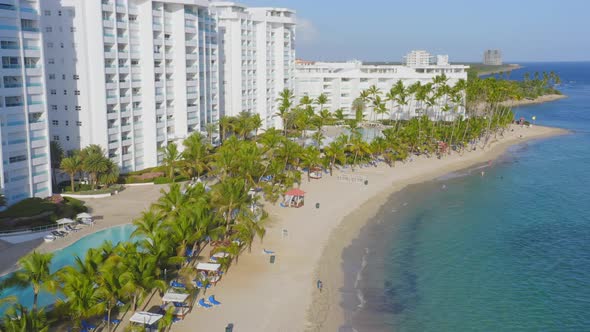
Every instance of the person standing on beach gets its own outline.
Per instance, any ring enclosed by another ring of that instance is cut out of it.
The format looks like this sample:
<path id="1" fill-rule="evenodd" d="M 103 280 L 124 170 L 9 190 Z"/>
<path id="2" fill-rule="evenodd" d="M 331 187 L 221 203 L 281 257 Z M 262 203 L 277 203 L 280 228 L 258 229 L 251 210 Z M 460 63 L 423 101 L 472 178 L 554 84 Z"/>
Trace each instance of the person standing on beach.
<path id="1" fill-rule="evenodd" d="M 321 294 L 322 291 L 323 285 L 322 281 L 318 279 L 317 282 L 317 287 Z"/>

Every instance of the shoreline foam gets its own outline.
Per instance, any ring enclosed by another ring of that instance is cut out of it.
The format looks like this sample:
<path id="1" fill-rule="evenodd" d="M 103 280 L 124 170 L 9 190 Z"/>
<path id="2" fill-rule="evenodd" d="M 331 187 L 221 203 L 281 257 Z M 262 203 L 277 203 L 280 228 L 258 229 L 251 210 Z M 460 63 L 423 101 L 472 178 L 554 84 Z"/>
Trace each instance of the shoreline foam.
<path id="1" fill-rule="evenodd" d="M 512 137 L 495 143 L 487 150 L 488 154 L 474 157 L 457 167 L 451 166 L 442 172 L 434 172 L 430 176 L 426 175 L 422 178 L 410 179 L 406 182 L 387 189 L 362 205 L 352 213 L 346 216 L 331 235 L 318 263 L 316 274 L 327 277 L 336 275 L 340 282 L 338 289 L 343 289 L 345 274 L 343 270 L 346 263 L 343 259 L 343 252 L 361 234 L 361 230 L 375 218 L 385 203 L 389 201 L 393 195 L 398 194 L 409 185 L 417 184 L 433 180 L 445 175 L 464 170 L 471 169 L 479 164 L 486 166 L 484 161 L 496 159 L 505 153 L 509 147 L 530 141 L 563 134 L 568 131 L 555 128 L 556 132 L 527 136 L 525 141 L 516 140 Z M 308 311 L 308 319 L 313 322 L 312 327 L 308 331 L 336 331 L 344 325 L 350 322 L 351 317 L 347 317 L 345 312 L 341 305 L 346 302 L 342 300 L 343 293 L 336 291 L 328 297 L 322 298 L 316 293 Z"/>

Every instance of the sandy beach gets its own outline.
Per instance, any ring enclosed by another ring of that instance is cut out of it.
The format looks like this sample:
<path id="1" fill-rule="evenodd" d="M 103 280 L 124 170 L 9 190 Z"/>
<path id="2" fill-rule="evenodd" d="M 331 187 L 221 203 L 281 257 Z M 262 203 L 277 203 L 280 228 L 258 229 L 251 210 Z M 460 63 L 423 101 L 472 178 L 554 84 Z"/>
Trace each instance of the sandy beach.
<path id="1" fill-rule="evenodd" d="M 512 107 L 517 106 L 521 106 L 539 104 L 543 103 L 550 102 L 566 98 L 568 97 L 565 95 L 555 94 L 551 94 L 549 95 L 545 95 L 532 99 L 511 100 L 503 102 L 504 105 Z"/>
<path id="2" fill-rule="evenodd" d="M 196 325 L 202 330 L 219 331 L 232 322 L 236 331 L 336 331 L 345 319 L 339 306 L 340 300 L 339 288 L 343 285 L 343 274 L 341 270 L 341 252 L 358 234 L 360 229 L 378 210 L 388 196 L 410 184 L 423 182 L 451 172 L 494 159 L 503 153 L 509 146 L 533 139 L 563 134 L 565 130 L 538 126 L 527 128 L 512 126 L 513 131 L 507 131 L 502 139 L 483 150 L 449 156 L 442 159 L 415 158 L 413 162 L 399 163 L 393 168 L 385 166 L 358 169 L 353 172 L 348 169 L 346 173 L 366 179 L 368 184 L 339 181 L 339 171 L 332 176 L 326 175 L 322 180 L 303 181 L 301 189 L 306 191 L 306 205 L 299 209 L 280 208 L 278 204 L 266 207 L 271 217 L 263 243 L 256 242 L 251 252 L 241 255 L 238 263 L 233 265 L 218 286 L 208 290 L 206 296 L 213 294 L 224 305 L 214 309 L 193 308 L 192 312 L 182 321 L 173 326 L 172 331 L 192 331 Z M 262 249 L 273 250 L 276 254 L 276 262 L 272 265 Z M 317 278 L 323 281 L 324 287 L 321 293 L 315 289 Z"/>
<path id="3" fill-rule="evenodd" d="M 392 168 L 384 166 L 336 171 L 333 176 L 325 175 L 323 179 L 309 182 L 303 177 L 302 190 L 306 191 L 306 206 L 297 209 L 265 204 L 270 216 L 267 225 L 267 232 L 263 242 L 255 242 L 251 252 L 241 255 L 218 285 L 208 290 L 206 296 L 212 294 L 223 303 L 221 307 L 207 310 L 195 306 L 185 319 L 172 327 L 172 331 L 193 331 L 195 325 L 204 330 L 220 331 L 232 322 L 236 331 L 336 331 L 345 319 L 340 303 L 339 289 L 343 284 L 342 251 L 358 234 L 361 228 L 378 210 L 391 194 L 411 184 L 427 181 L 447 173 L 491 160 L 503 153 L 507 147 L 533 139 L 568 133 L 564 130 L 539 126 L 529 127 L 512 126 L 499 141 L 494 142 L 484 150 L 446 156 L 442 159 L 420 157 L 404 164 L 399 162 Z M 114 197 L 86 201 L 91 213 L 101 217 L 94 227 L 87 226 L 63 239 L 48 244 L 39 240 L 13 245 L 1 242 L 5 255 L 0 256 L 0 267 L 3 272 L 12 270 L 17 259 L 34 248 L 45 252 L 57 250 L 71 244 L 84 236 L 108 227 L 129 223 L 160 196 L 160 190 L 168 185 L 153 185 L 129 188 Z M 344 174 L 362 179 L 358 184 L 339 180 L 339 176 Z M 271 264 L 263 249 L 276 252 L 276 262 Z M 322 279 L 324 286 L 322 293 L 315 289 L 317 279 Z M 159 302 L 154 298 L 147 306 Z"/>

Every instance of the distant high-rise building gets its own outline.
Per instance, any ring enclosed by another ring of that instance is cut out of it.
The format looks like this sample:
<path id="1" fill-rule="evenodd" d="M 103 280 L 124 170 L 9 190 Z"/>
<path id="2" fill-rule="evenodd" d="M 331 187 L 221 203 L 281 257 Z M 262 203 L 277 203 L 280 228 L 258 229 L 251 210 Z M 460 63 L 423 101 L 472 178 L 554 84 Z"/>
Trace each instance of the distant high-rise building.
<path id="1" fill-rule="evenodd" d="M 436 65 L 439 66 L 445 66 L 449 65 L 449 56 L 447 55 L 437 55 L 436 58 Z"/>
<path id="2" fill-rule="evenodd" d="M 0 165 L 0 189 L 9 205 L 28 197 L 46 197 L 52 194 L 50 171 L 50 157 L 47 109 L 45 90 L 43 47 L 43 38 L 40 31 L 39 16 L 39 0 L 27 1 L 3 1 L 0 6 L 0 54 L 2 65 L 0 69 L 0 130 L 2 163 Z"/>
<path id="3" fill-rule="evenodd" d="M 409 67 L 424 66 L 432 65 L 436 63 L 435 58 L 428 52 L 424 50 L 413 50 L 407 54 L 404 58 L 404 64 Z"/>
<path id="4" fill-rule="evenodd" d="M 500 50 L 487 50 L 484 52 L 483 63 L 485 65 L 493 65 L 497 66 L 502 65 L 502 55 Z"/>

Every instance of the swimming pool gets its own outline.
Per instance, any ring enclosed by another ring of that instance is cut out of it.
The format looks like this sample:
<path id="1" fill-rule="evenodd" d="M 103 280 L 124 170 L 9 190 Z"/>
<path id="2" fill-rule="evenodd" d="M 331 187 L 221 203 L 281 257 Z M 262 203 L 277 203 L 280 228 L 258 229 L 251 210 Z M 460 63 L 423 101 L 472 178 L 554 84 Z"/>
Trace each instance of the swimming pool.
<path id="1" fill-rule="evenodd" d="M 50 270 L 53 273 L 66 266 L 73 265 L 76 256 L 83 258 L 88 249 L 98 247 L 105 241 L 110 241 L 114 244 L 129 240 L 135 228 L 131 223 L 125 225 L 109 228 L 84 237 L 69 246 L 57 251 L 55 251 Z M 31 287 L 22 289 L 12 288 L 7 288 L 2 292 L 2 296 L 16 296 L 18 303 L 28 307 L 32 307 L 33 297 L 33 291 Z M 54 303 L 60 294 L 55 295 L 47 292 L 42 291 L 39 295 L 39 306 L 43 307 Z M 3 306 L 0 310 L 2 315 L 8 306 Z M 0 278 L 0 281 L 9 278 L 10 274 Z"/>

